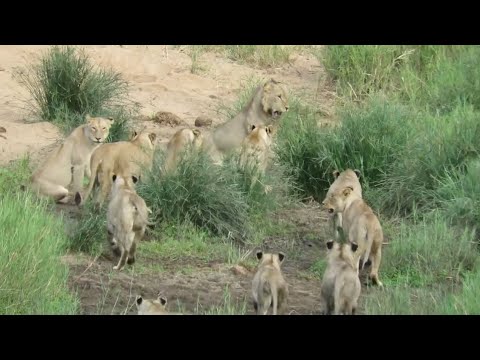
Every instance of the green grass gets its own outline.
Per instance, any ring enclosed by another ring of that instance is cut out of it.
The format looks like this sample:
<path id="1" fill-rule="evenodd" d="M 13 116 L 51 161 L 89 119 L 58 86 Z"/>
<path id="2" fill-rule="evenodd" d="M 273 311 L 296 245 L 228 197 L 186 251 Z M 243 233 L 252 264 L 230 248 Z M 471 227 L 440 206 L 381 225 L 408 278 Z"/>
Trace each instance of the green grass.
<path id="1" fill-rule="evenodd" d="M 474 243 L 474 234 L 471 230 L 452 228 L 438 211 L 421 220 L 411 223 L 409 221 L 403 222 L 395 228 L 394 238 L 384 248 L 380 277 L 385 279 L 386 286 L 402 283 L 415 287 L 422 287 L 453 281 L 460 281 L 463 274 L 473 269 L 478 257 Z"/>
<path id="2" fill-rule="evenodd" d="M 94 65 L 85 51 L 81 48 L 66 46 L 53 46 L 44 53 L 35 61 L 27 64 L 14 73 L 15 78 L 28 92 L 31 97 L 27 100 L 27 106 L 32 113 L 42 120 L 50 121 L 59 126 L 65 133 L 69 133 L 75 128 L 84 123 L 86 113 L 95 116 L 113 116 L 117 122 L 112 129 L 112 139 L 124 139 L 128 131 L 126 124 L 137 109 L 128 97 L 129 85 L 123 78 L 121 74 L 111 69 L 104 69 Z"/>
<path id="3" fill-rule="evenodd" d="M 0 281 L 0 314 L 76 314 L 78 309 L 78 302 L 74 295 L 70 293 L 67 285 L 68 271 L 67 266 L 61 263 L 61 256 L 65 254 L 67 241 L 64 224 L 61 217 L 51 213 L 48 202 L 39 200 L 28 191 L 17 191 L 7 190 L 17 176 L 21 179 L 26 177 L 29 162 L 25 160 L 8 168 L 1 168 L 0 185 L 0 222 L 2 226 L 2 240 L 0 246 L 0 271 L 2 275 Z"/>
<path id="4" fill-rule="evenodd" d="M 320 258 L 314 263 L 312 265 L 309 270 L 318 280 L 322 279 L 327 266 L 327 260 L 325 256 L 324 258 Z"/>
<path id="5" fill-rule="evenodd" d="M 437 185 L 434 193 L 435 199 L 449 220 L 453 223 L 462 226 L 467 226 L 477 228 L 480 221 L 480 192 L 478 179 L 480 175 L 480 165 L 478 160 L 472 160 L 466 164 L 465 171 L 461 173 L 453 171 L 442 178 Z"/>
<path id="6" fill-rule="evenodd" d="M 176 171 L 159 178 L 155 170 L 145 176 L 144 181 L 138 187 L 138 192 L 145 200 L 154 213 L 153 217 L 158 221 L 164 221 L 178 223 L 188 221 L 199 227 L 204 227 L 216 235 L 241 239 L 248 236 L 248 206 L 241 191 L 236 183 L 232 182 L 230 173 L 223 168 L 213 165 L 208 155 L 202 152 L 190 152 L 179 161 Z M 164 156 L 159 150 L 156 154 L 153 169 L 161 168 Z"/>
<path id="7" fill-rule="evenodd" d="M 182 266 L 189 262 L 207 262 L 221 259 L 227 251 L 227 245 L 220 240 L 209 235 L 208 231 L 196 228 L 193 224 L 184 223 L 179 225 L 173 224 L 166 224 L 155 230 L 154 236 L 155 240 L 142 243 L 139 247 L 139 252 L 145 256 L 154 257 L 169 264 L 174 264 L 180 260 Z"/>
<path id="8" fill-rule="evenodd" d="M 187 48 L 187 53 L 192 59 L 191 73 L 198 73 L 203 67 L 199 64 L 199 60 L 202 54 L 206 52 L 216 52 L 234 61 L 245 64 L 266 68 L 280 66 L 290 62 L 292 55 L 306 50 L 308 47 L 304 46 L 280 45 L 189 45 Z"/>
<path id="9" fill-rule="evenodd" d="M 450 113 L 438 116 L 425 113 L 412 129 L 416 134 L 398 153 L 396 161 L 391 163 L 386 170 L 386 175 L 380 185 L 381 190 L 380 201 L 382 209 L 391 213 L 398 213 L 403 214 L 411 212 L 414 207 L 421 208 L 435 208 L 440 205 L 435 200 L 440 196 L 437 192 L 441 183 L 451 176 L 462 176 L 469 162 L 478 155 L 480 148 L 476 140 L 480 130 L 478 123 L 480 113 L 474 112 L 471 106 L 459 106 Z"/>
<path id="10" fill-rule="evenodd" d="M 463 282 L 463 286 L 461 292 L 458 294 L 450 294 L 444 302 L 441 308 L 442 313 L 446 314 L 461 315 L 480 315 L 480 297 L 478 296 L 480 293 L 480 272 L 478 269 L 474 272 L 467 274 Z"/>
<path id="11" fill-rule="evenodd" d="M 401 97 L 410 102 L 415 102 L 422 93 L 431 89 L 430 81 L 440 74 L 440 68 L 453 65 L 456 60 L 471 49 L 465 46 L 434 46 L 386 45 L 352 46 L 339 45 L 337 46 L 327 46 L 319 55 L 327 71 L 336 82 L 338 92 L 347 100 L 355 100 L 362 101 L 371 94 L 379 92 L 387 93 L 393 97 Z M 444 77 L 441 82 L 453 79 Z"/>
<path id="12" fill-rule="evenodd" d="M 369 315 L 439 315 L 444 314 L 442 307 L 445 300 L 450 292 L 450 289 L 441 287 L 421 288 L 412 288 L 407 284 L 400 284 L 391 288 L 379 289 L 373 289 L 365 298 L 361 300 L 364 314 Z"/>
<path id="13" fill-rule="evenodd" d="M 107 222 L 106 217 L 107 213 L 107 209 L 106 205 L 101 208 L 96 208 L 94 202 L 90 201 L 85 204 L 77 223 L 69 237 L 69 241 L 68 244 L 69 250 L 97 255 L 101 253 L 107 243 Z"/>
<path id="14" fill-rule="evenodd" d="M 479 217 L 478 208 L 478 159 L 479 87 L 478 77 L 480 46 L 327 46 L 321 54 L 328 73 L 335 81 L 345 107 L 340 113 L 341 125 L 324 134 L 316 129 L 312 120 L 305 131 L 295 132 L 295 122 L 290 122 L 290 129 L 285 130 L 285 142 L 281 149 L 281 159 L 299 174 L 296 180 L 307 195 L 318 195 L 328 187 L 328 183 L 317 181 L 314 188 L 309 179 L 326 177 L 332 167 L 353 167 L 362 169 L 365 200 L 381 213 L 382 224 L 387 228 L 389 245 L 385 245 L 380 276 L 386 286 L 384 290 L 376 289 L 366 295 L 364 306 L 366 314 L 465 314 L 478 312 L 478 287 L 474 284 L 478 277 L 478 236 L 476 232 Z M 303 162 L 290 160 L 302 157 L 298 154 L 309 154 L 311 160 Z"/>
<path id="15" fill-rule="evenodd" d="M 11 165 L 7 167 L 0 167 L 0 194 L 7 193 L 20 190 L 20 186 L 27 184 L 31 175 L 30 160 L 28 156 L 16 161 Z"/>
<path id="16" fill-rule="evenodd" d="M 221 304 L 204 309 L 199 303 L 195 311 L 196 314 L 209 315 L 246 315 L 248 303 L 246 299 L 242 301 L 234 301 L 228 286 L 226 286 L 224 292 L 223 300 Z"/>
<path id="17" fill-rule="evenodd" d="M 411 135 L 411 128 L 406 125 L 415 121 L 415 115 L 409 112 L 404 106 L 393 104 L 386 104 L 382 99 L 372 98 L 365 106 L 359 108 L 352 105 L 345 108 L 340 112 L 342 121 L 340 126 L 329 129 L 323 129 L 318 126 L 318 120 L 313 110 L 297 101 L 292 103 L 291 108 L 282 121 L 282 126 L 278 133 L 276 151 L 278 161 L 285 166 L 304 196 L 312 196 L 321 201 L 333 180 L 332 173 L 334 169 L 361 169 L 364 186 L 372 186 L 381 179 L 386 170 L 398 157 Z"/>

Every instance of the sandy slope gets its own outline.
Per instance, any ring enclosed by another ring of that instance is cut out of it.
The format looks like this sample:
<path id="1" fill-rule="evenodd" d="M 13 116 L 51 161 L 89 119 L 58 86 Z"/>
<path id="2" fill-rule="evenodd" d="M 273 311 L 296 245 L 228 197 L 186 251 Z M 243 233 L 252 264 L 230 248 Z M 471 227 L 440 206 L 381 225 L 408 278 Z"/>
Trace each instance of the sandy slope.
<path id="1" fill-rule="evenodd" d="M 192 126 L 195 118 L 201 115 L 211 117 L 215 124 L 225 120 L 216 112 L 220 104 L 228 105 L 234 102 L 244 81 L 251 76 L 262 78 L 272 77 L 288 84 L 292 91 L 301 94 L 321 109 L 329 109 L 332 102 L 332 93 L 326 85 L 321 68 L 314 56 L 308 55 L 299 55 L 292 59 L 291 64 L 271 69 L 256 69 L 236 63 L 219 55 L 207 53 L 200 58 L 200 62 L 205 69 L 199 75 L 190 73 L 191 59 L 182 48 L 161 45 L 153 46 L 112 46 L 85 46 L 86 50 L 91 56 L 92 60 L 103 66 L 112 67 L 123 74 L 132 85 L 131 98 L 140 104 L 142 115 L 151 115 L 158 111 L 169 111 L 179 116 Z M 26 98 L 27 94 L 12 77 L 13 69 L 24 64 L 48 48 L 47 46 L 9 46 L 1 45 L 0 50 L 0 126 L 7 128 L 6 139 L 0 138 L 0 165 L 21 157 L 28 153 L 32 154 L 33 160 L 43 157 L 62 136 L 55 126 L 45 122 L 35 123 L 28 123 L 28 114 L 25 110 L 21 100 Z M 178 128 L 162 127 L 152 123 L 148 125 L 158 131 L 161 141 L 165 143 Z"/>

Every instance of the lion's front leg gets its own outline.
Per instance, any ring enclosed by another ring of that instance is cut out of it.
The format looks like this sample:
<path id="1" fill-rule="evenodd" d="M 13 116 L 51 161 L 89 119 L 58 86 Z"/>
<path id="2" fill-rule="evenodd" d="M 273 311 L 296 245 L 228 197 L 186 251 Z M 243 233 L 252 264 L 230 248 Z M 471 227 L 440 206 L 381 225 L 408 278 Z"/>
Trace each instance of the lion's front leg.
<path id="1" fill-rule="evenodd" d="M 81 164 L 83 165 L 74 165 L 73 168 L 73 180 L 71 188 L 72 193 L 80 192 L 83 188 L 83 181 L 85 173 L 85 165 Z"/>

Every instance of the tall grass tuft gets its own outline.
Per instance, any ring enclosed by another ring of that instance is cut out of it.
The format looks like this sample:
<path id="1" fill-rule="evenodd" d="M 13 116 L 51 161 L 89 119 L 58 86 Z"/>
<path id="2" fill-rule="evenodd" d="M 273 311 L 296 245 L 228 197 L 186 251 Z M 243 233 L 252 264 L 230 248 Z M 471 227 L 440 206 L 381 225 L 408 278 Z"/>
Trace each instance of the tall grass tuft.
<path id="1" fill-rule="evenodd" d="M 199 227 L 205 227 L 215 234 L 225 236 L 231 236 L 235 238 L 244 238 L 248 233 L 248 206 L 237 184 L 231 181 L 231 174 L 222 167 L 213 165 L 207 153 L 194 151 L 186 152 L 179 160 L 176 170 L 161 177 L 158 176 L 158 169 L 162 168 L 164 154 L 157 150 L 154 162 L 153 171 L 145 176 L 143 183 L 138 186 L 138 192 L 145 200 L 156 216 L 158 220 L 163 220 L 182 223 L 187 220 Z"/>
<path id="2" fill-rule="evenodd" d="M 442 196 L 436 193 L 440 183 L 453 174 L 460 175 L 464 173 L 466 165 L 480 153 L 480 148 L 477 141 L 480 131 L 479 120 L 480 114 L 474 111 L 471 106 L 459 106 L 453 112 L 440 116 L 424 114 L 412 129 L 412 136 L 402 149 L 398 148 L 398 157 L 390 164 L 387 173 L 380 185 L 381 190 L 379 201 L 383 210 L 391 214 L 409 214 L 414 207 L 430 209 L 438 207 L 440 203 L 435 200 Z"/>
<path id="3" fill-rule="evenodd" d="M 27 103 L 30 110 L 38 117 L 44 120 L 52 122 L 59 126 L 67 133 L 84 122 L 84 118 L 87 113 L 93 116 L 113 115 L 118 121 L 113 130 L 112 137 L 116 139 L 126 135 L 127 131 L 122 130 L 129 118 L 135 113 L 136 109 L 132 102 L 128 99 L 129 84 L 122 78 L 121 74 L 111 69 L 103 69 L 94 65 L 84 50 L 69 46 L 53 46 L 40 57 L 38 61 L 28 64 L 23 68 L 17 70 L 14 75 L 17 81 L 28 90 L 31 98 Z"/>
<path id="4" fill-rule="evenodd" d="M 107 236 L 106 205 L 99 209 L 93 201 L 89 201 L 85 205 L 76 225 L 69 238 L 68 249 L 77 252 L 83 252 L 93 254 L 99 254 L 106 243 Z"/>

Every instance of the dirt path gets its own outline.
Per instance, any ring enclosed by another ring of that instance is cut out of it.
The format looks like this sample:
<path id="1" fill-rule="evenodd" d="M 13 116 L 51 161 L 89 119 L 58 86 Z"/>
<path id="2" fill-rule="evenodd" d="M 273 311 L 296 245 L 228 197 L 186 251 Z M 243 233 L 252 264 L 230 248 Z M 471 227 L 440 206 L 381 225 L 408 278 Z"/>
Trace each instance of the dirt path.
<path id="1" fill-rule="evenodd" d="M 214 125 L 226 120 L 217 111 L 220 105 L 230 106 L 237 98 L 244 83 L 249 77 L 264 78 L 272 77 L 288 84 L 291 92 L 302 95 L 302 99 L 312 104 L 328 115 L 332 113 L 334 96 L 331 87 L 327 86 L 323 70 L 315 57 L 307 54 L 298 55 L 291 59 L 291 63 L 277 68 L 257 69 L 231 61 L 217 54 L 206 53 L 201 56 L 200 61 L 205 70 L 198 74 L 190 73 L 191 59 L 182 48 L 174 48 L 161 46 L 87 46 L 86 50 L 95 62 L 121 72 L 132 85 L 131 98 L 142 106 L 140 114 L 149 116 L 159 111 L 168 111 L 177 115 L 191 126 L 198 116 L 211 117 Z M 71 268 L 70 287 L 79 294 L 82 314 L 110 314 L 135 313 L 134 300 L 136 294 L 141 293 L 146 297 L 155 297 L 160 290 L 169 298 L 169 308 L 176 310 L 177 302 L 188 313 L 222 304 L 227 285 L 233 302 L 246 303 L 247 313 L 253 313 L 250 291 L 253 273 L 235 274 L 230 265 L 216 262 L 195 264 L 194 271 L 187 272 L 185 268 L 192 268 L 192 264 L 179 261 L 162 264 L 162 272 L 145 272 L 126 271 L 119 274 L 112 272 L 112 261 L 104 258 L 92 259 L 85 255 L 73 254 L 64 258 Z M 38 55 L 48 47 L 42 46 L 1 46 L 0 47 L 0 126 L 6 129 L 6 139 L 0 138 L 0 166 L 30 153 L 34 164 L 45 157 L 63 137 L 56 127 L 46 122 L 29 123 L 27 114 L 20 100 L 26 93 L 12 77 L 15 67 L 25 64 L 25 60 Z M 284 268 L 285 276 L 291 287 L 289 314 L 314 314 L 318 312 L 320 281 L 308 271 L 312 265 L 324 252 L 322 245 L 325 239 L 321 233 L 324 219 L 319 218 L 318 210 L 311 204 L 282 216 L 296 224 L 296 232 L 277 238 L 265 239 L 264 248 L 281 248 L 288 255 Z M 146 124 L 159 134 L 161 142 L 165 143 L 179 127 L 163 126 L 150 122 Z M 144 256 L 141 261 L 154 266 L 158 260 Z"/>
<path id="2" fill-rule="evenodd" d="M 119 273 L 112 271 L 113 262 L 109 259 L 74 255 L 65 257 L 65 261 L 69 263 L 71 271 L 70 286 L 79 295 L 83 314 L 135 314 L 134 298 L 138 293 L 148 298 L 155 298 L 159 292 L 168 297 L 170 311 L 180 310 L 192 314 L 223 305 L 225 290 L 230 294 L 229 304 L 240 306 L 245 304 L 247 314 L 254 314 L 251 298 L 251 284 L 255 268 L 242 268 L 247 272 L 241 273 L 234 270 L 234 266 L 214 261 L 207 263 L 200 261 L 194 264 L 180 259 L 159 262 L 158 257 L 142 254 L 140 245 L 138 261 L 142 263 L 142 267 L 155 268 L 155 265 L 161 265 L 161 271 L 138 271 L 132 270 Z M 321 282 L 308 272 L 313 263 L 324 255 L 324 236 L 318 232 L 318 224 L 321 228 L 326 219 L 319 218 L 318 209 L 310 204 L 301 208 L 278 216 L 293 219 L 300 227 L 295 229 L 294 233 L 279 237 L 266 239 L 263 245 L 265 251 L 282 249 L 286 254 L 286 260 L 283 266 L 284 275 L 290 287 L 288 313 L 294 315 L 319 314 L 318 306 Z"/>

